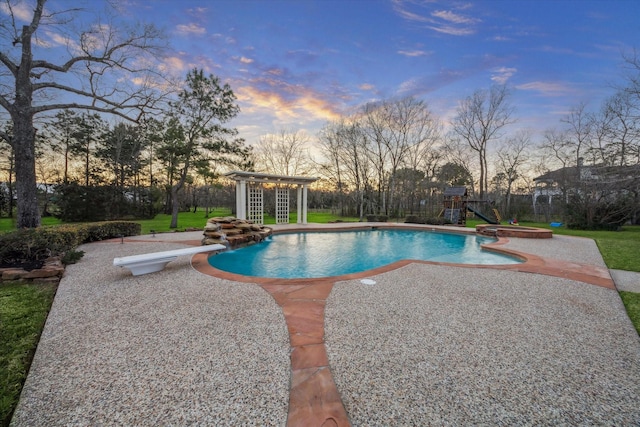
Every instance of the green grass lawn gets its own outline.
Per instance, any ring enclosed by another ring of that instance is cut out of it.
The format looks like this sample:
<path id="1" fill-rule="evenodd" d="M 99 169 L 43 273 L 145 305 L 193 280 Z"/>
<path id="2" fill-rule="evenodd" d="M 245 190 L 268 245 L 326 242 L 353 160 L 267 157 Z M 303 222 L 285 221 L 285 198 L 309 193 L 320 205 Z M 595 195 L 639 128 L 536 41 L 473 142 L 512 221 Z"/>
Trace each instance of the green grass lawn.
<path id="1" fill-rule="evenodd" d="M 230 209 L 219 208 L 211 211 L 207 217 L 204 210 L 199 210 L 195 212 L 183 212 L 179 213 L 177 230 L 182 231 L 193 228 L 203 229 L 208 218 L 219 216 L 233 216 Z M 142 225 L 142 234 L 148 234 L 153 230 L 157 232 L 168 232 L 173 230 L 169 228 L 171 221 L 171 215 L 159 214 L 154 219 L 148 220 L 135 220 Z M 347 217 L 343 217 L 327 212 L 308 212 L 307 219 L 308 223 L 328 223 L 332 221 L 358 221 L 358 218 Z M 265 214 L 264 221 L 265 225 L 275 224 L 275 217 Z M 289 217 L 291 223 L 297 223 L 297 212 L 292 212 Z"/>
<path id="2" fill-rule="evenodd" d="M 630 319 L 640 335 L 640 293 L 628 292 L 620 292 L 620 295 L 624 304 Z"/>
<path id="3" fill-rule="evenodd" d="M 187 212 L 180 212 L 178 216 L 178 226 L 177 230 L 182 231 L 193 228 L 203 229 L 208 218 L 219 216 L 228 216 L 232 215 L 231 209 L 222 208 L 218 208 L 210 211 L 208 217 L 207 216 L 204 210 L 191 211 Z M 150 234 L 152 230 L 159 232 L 163 232 L 174 231 L 170 229 L 171 219 L 171 215 L 167 214 L 157 214 L 153 219 L 145 220 L 134 220 L 142 225 L 142 234 Z"/>
<path id="4" fill-rule="evenodd" d="M 178 226 L 177 231 L 181 231 L 194 228 L 203 229 L 208 218 L 219 216 L 232 216 L 232 210 L 224 208 L 217 208 L 210 211 L 208 217 L 205 213 L 205 210 L 200 209 L 195 212 L 191 211 L 187 212 L 180 212 L 178 218 Z M 170 228 L 171 220 L 171 215 L 165 214 L 157 214 L 153 219 L 145 220 L 135 220 L 135 222 L 140 223 L 142 227 L 142 234 L 150 234 L 153 230 L 157 232 L 163 232 L 176 231 Z M 344 217 L 328 212 L 308 212 L 308 222 L 313 223 L 327 223 L 333 221 L 357 222 L 359 218 L 349 217 Z M 10 231 L 15 229 L 15 219 L 11 218 L 0 218 L 0 232 L 5 231 Z M 42 218 L 42 226 L 62 224 L 60 220 L 53 217 Z M 275 224 L 275 218 L 266 214 L 264 220 L 265 224 Z M 297 220 L 297 213 L 293 211 L 290 215 L 290 222 L 294 224 Z"/>
<path id="5" fill-rule="evenodd" d="M 9 283 L 0 285 L 0 420 L 3 426 L 8 426 L 13 411 L 18 401 L 21 389 L 27 374 L 29 366 L 56 291 L 56 285 L 28 284 Z"/>

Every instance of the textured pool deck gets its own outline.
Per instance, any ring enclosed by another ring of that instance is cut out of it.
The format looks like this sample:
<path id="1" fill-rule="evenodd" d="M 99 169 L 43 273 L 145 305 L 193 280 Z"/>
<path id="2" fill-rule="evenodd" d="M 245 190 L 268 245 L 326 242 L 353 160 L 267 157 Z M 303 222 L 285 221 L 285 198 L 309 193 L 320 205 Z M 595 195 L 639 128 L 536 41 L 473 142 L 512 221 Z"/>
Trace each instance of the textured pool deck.
<path id="1" fill-rule="evenodd" d="M 141 236 L 84 245 L 85 256 L 78 264 L 69 266 L 61 282 L 13 420 L 14 426 L 105 425 L 272 425 L 280 426 L 381 425 L 639 425 L 640 417 L 640 339 L 627 316 L 616 289 L 617 275 L 627 287 L 640 282 L 637 274 L 607 270 L 593 240 L 561 236 L 550 239 L 501 239 L 492 249 L 512 251 L 528 258 L 524 264 L 488 268 L 405 261 L 367 273 L 319 280 L 250 279 L 209 268 L 204 254 L 178 259 L 161 272 L 136 277 L 112 265 L 113 257 L 173 249 L 200 242 L 201 232 Z M 376 283 L 363 284 L 365 276 Z"/>

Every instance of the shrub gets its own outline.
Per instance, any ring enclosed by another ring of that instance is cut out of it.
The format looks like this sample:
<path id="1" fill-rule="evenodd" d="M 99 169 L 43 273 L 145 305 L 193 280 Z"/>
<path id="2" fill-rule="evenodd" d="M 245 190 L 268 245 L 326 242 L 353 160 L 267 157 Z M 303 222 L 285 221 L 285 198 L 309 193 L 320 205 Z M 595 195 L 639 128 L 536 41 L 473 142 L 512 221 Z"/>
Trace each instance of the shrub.
<path id="1" fill-rule="evenodd" d="M 79 251 L 74 249 L 65 253 L 61 260 L 64 265 L 74 264 L 81 259 L 84 255 L 84 251 Z"/>
<path id="2" fill-rule="evenodd" d="M 68 253 L 74 251 L 76 247 L 84 243 L 107 239 L 122 236 L 139 235 L 141 231 L 141 225 L 136 223 L 119 221 L 110 222 L 42 227 L 31 229 L 22 229 L 0 235 L 0 262 L 6 264 L 29 260 L 43 260 L 50 256 L 63 256 Z"/>
<path id="3" fill-rule="evenodd" d="M 635 208 L 634 200 L 630 197 L 603 197 L 597 198 L 581 194 L 572 194 L 566 208 L 566 222 L 567 228 L 573 229 L 594 230 L 604 230 L 617 231 L 628 220 Z"/>
<path id="4" fill-rule="evenodd" d="M 405 220 L 405 223 L 422 224 L 426 224 L 426 217 L 422 217 L 414 215 L 409 215 L 411 216 L 407 216 Z"/>
<path id="5" fill-rule="evenodd" d="M 87 228 L 86 232 L 87 234 L 83 242 L 84 243 L 108 239 L 116 237 L 137 235 L 141 234 L 141 225 L 135 222 L 121 221 L 110 221 L 108 222 L 92 223 L 83 225 Z"/>
<path id="6" fill-rule="evenodd" d="M 388 218 L 388 216 L 384 215 L 367 215 L 366 217 L 368 222 L 387 222 Z"/>
<path id="7" fill-rule="evenodd" d="M 423 224 L 436 225 L 442 225 L 451 224 L 450 221 L 443 217 L 430 217 L 432 218 L 416 216 L 412 215 L 413 216 L 406 216 L 405 223 Z"/>

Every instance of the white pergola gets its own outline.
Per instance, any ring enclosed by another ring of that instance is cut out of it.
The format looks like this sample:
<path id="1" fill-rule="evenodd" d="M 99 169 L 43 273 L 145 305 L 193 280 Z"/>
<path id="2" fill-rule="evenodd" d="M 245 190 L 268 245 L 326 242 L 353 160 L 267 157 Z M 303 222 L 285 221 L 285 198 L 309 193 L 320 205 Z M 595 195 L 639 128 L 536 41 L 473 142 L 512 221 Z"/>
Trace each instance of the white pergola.
<path id="1" fill-rule="evenodd" d="M 285 176 L 243 171 L 232 171 L 225 174 L 225 176 L 236 181 L 236 215 L 238 219 L 247 219 L 259 224 L 264 224 L 263 184 L 274 184 L 276 195 L 276 223 L 289 223 L 289 186 L 297 186 L 297 223 L 307 224 L 307 197 L 309 184 L 314 182 L 319 178 L 295 176 Z"/>

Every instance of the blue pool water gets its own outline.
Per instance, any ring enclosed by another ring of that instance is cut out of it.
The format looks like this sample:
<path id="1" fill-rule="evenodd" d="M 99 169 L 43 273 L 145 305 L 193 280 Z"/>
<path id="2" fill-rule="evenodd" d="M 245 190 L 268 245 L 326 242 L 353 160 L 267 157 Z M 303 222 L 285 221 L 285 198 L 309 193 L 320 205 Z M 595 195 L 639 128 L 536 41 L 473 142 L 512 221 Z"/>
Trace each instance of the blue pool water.
<path id="1" fill-rule="evenodd" d="M 262 243 L 222 253 L 209 257 L 209 264 L 217 269 L 248 276 L 276 278 L 315 278 L 341 275 L 365 271 L 405 259 L 472 264 L 513 264 L 522 262 L 515 258 L 481 250 L 480 245 L 490 243 L 496 239 L 471 235 L 403 230 L 355 230 L 335 232 L 310 232 L 279 234 L 271 236 Z"/>

